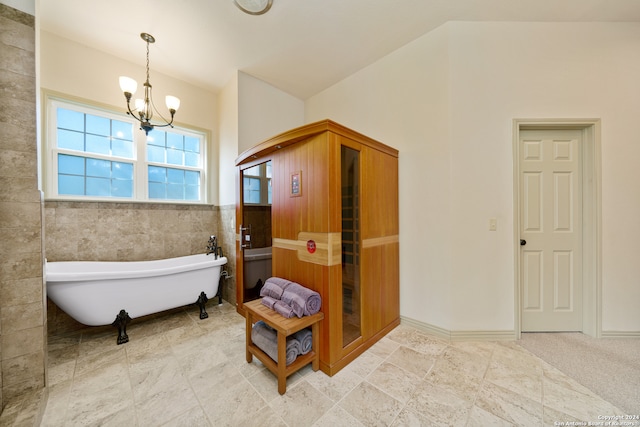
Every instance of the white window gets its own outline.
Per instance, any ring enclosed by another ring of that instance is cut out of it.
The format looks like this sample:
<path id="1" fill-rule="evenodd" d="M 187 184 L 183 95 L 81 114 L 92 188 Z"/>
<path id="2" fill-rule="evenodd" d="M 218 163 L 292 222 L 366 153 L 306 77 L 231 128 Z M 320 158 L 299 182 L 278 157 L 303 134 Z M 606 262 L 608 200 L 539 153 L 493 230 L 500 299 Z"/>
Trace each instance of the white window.
<path id="1" fill-rule="evenodd" d="M 206 203 L 206 133 L 195 130 L 175 127 L 155 128 L 146 135 L 139 127 L 139 123 L 127 115 L 47 95 L 46 102 L 45 174 L 45 193 L 47 199 L 137 201 L 165 201 L 191 203 Z"/>

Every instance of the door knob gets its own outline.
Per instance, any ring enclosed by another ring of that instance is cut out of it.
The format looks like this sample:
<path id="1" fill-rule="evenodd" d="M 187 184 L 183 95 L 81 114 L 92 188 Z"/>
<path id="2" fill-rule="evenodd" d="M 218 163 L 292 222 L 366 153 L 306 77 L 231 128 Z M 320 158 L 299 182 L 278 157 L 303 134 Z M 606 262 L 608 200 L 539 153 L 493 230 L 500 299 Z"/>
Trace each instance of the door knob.
<path id="1" fill-rule="evenodd" d="M 520 245 L 522 246 L 526 245 L 527 242 L 525 241 L 527 240 L 521 239 L 520 240 Z"/>

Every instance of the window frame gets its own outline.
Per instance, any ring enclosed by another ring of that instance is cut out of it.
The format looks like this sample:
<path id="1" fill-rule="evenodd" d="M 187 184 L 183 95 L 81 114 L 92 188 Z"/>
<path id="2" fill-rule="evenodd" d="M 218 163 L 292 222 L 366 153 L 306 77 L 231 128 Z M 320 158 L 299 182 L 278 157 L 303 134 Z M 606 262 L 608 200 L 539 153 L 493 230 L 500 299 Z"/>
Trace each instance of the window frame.
<path id="1" fill-rule="evenodd" d="M 124 112 L 86 100 L 72 99 L 66 96 L 43 92 L 44 121 L 43 119 L 42 185 L 45 195 L 45 200 L 129 203 L 151 203 L 205 205 L 209 204 L 208 164 L 209 164 L 208 142 L 210 138 L 209 132 L 198 128 L 181 125 L 157 129 L 196 138 L 200 141 L 200 167 L 147 161 L 147 142 L 145 132 L 139 129 L 139 122 Z M 133 157 L 131 158 L 88 152 L 82 152 L 58 147 L 57 140 L 57 107 L 128 123 L 133 126 Z M 86 158 L 93 158 L 118 162 L 131 163 L 133 167 L 133 186 L 132 197 L 73 195 L 59 194 L 58 183 L 58 154 L 64 154 Z M 156 166 L 165 168 L 200 172 L 199 200 L 169 199 L 149 198 L 148 166 Z"/>

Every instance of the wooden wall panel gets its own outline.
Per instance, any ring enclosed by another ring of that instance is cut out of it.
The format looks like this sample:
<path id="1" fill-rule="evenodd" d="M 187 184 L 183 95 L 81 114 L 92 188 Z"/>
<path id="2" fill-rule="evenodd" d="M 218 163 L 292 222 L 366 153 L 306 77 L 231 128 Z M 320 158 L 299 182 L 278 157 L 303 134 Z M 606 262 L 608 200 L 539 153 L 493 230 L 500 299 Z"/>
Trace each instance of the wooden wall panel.
<path id="1" fill-rule="evenodd" d="M 363 240 L 386 236 L 397 236 L 399 231 L 398 158 L 364 146 L 361 152 L 362 186 L 361 201 L 362 205 L 361 212 L 362 218 L 361 231 Z"/>
<path id="2" fill-rule="evenodd" d="M 362 174 L 361 195 L 361 275 L 363 287 L 362 305 L 367 308 L 363 312 L 363 338 L 368 339 L 384 328 L 399 320 L 399 243 L 398 158 L 368 147 L 363 147 L 360 156 Z"/>

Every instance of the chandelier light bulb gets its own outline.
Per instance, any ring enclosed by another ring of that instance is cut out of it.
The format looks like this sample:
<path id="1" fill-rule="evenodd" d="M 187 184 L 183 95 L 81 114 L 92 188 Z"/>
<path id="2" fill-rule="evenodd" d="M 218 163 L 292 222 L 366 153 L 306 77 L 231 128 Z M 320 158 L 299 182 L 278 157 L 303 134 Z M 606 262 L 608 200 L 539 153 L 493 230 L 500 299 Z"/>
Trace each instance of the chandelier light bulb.
<path id="1" fill-rule="evenodd" d="M 176 111 L 179 109 L 180 105 L 180 99 L 176 97 L 169 95 L 165 98 L 167 108 L 171 111 L 171 110 Z"/>
<path id="2" fill-rule="evenodd" d="M 133 79 L 129 77 L 125 76 L 120 76 L 119 78 L 119 82 L 121 90 L 125 93 L 128 93 L 132 95 L 136 93 L 137 87 L 137 82 Z"/>

